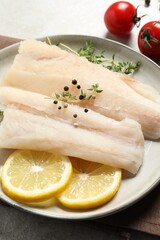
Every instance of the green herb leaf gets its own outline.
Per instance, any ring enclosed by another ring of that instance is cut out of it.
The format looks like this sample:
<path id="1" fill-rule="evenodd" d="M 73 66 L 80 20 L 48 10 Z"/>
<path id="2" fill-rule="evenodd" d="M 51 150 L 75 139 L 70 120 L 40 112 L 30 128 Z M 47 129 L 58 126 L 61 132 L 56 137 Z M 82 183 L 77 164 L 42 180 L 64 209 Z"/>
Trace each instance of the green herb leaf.
<path id="1" fill-rule="evenodd" d="M 55 100 L 56 100 L 64 102 L 73 102 L 77 101 L 77 100 L 76 96 L 72 95 L 70 92 L 66 91 L 67 92 L 63 92 L 59 94 L 55 93 L 55 97 L 52 98 Z"/>
<path id="2" fill-rule="evenodd" d="M 100 93 L 104 90 L 99 89 L 99 84 L 95 84 L 93 85 L 92 85 L 90 89 L 87 90 L 92 91 L 95 93 Z"/>
<path id="3" fill-rule="evenodd" d="M 104 57 L 103 52 L 104 54 L 104 51 L 97 53 L 93 43 L 89 42 L 86 42 L 83 48 L 81 48 L 77 51 L 80 57 L 81 56 L 86 57 L 88 60 L 89 61 L 96 64 L 102 64 L 103 66 L 104 67 L 115 72 L 120 72 L 126 74 L 132 74 L 139 69 L 140 65 L 141 65 L 139 61 L 137 62 L 132 62 L 134 61 L 129 62 L 127 61 L 125 62 L 115 61 L 115 56 L 113 53 L 112 59 L 108 59 Z"/>
<path id="4" fill-rule="evenodd" d="M 103 63 L 104 58 L 103 53 L 105 51 L 100 52 L 102 53 L 97 54 L 96 51 L 96 50 L 92 42 L 86 42 L 84 46 L 77 51 L 77 52 L 79 55 L 80 56 L 86 57 L 88 60 L 89 61 L 93 63 L 99 64 Z"/>
<path id="5" fill-rule="evenodd" d="M 106 51 L 101 51 L 101 52 L 97 50 L 96 49 L 94 45 L 91 41 L 86 41 L 88 42 L 85 42 L 84 46 L 80 48 L 80 49 L 76 51 L 71 48 L 68 46 L 62 43 L 60 43 L 56 44 L 64 48 L 68 51 L 71 52 L 76 55 L 85 57 L 87 60 L 91 62 L 96 64 L 100 64 L 104 67 L 112 71 L 116 72 L 120 72 L 126 74 L 134 74 L 139 68 L 141 64 L 139 61 L 135 62 L 131 61 L 130 62 L 126 61 L 116 61 L 115 59 L 115 55 L 114 53 L 111 59 L 109 59 L 105 58 L 104 53 Z M 49 38 L 47 36 L 46 42 L 51 45 L 51 42 Z"/>
<path id="6" fill-rule="evenodd" d="M 0 123 L 3 119 L 4 113 L 1 109 L 0 112 Z"/>
<path id="7" fill-rule="evenodd" d="M 110 70 L 111 70 L 115 72 L 120 72 L 126 74 L 132 74 L 139 69 L 139 68 L 141 64 L 139 61 L 135 62 L 130 61 L 132 62 L 125 61 L 127 62 L 119 62 L 115 61 L 115 55 L 113 55 L 112 58 L 112 60 L 110 64 L 106 66 L 103 66 Z"/>
<path id="8" fill-rule="evenodd" d="M 141 65 L 139 61 L 137 62 L 132 62 L 134 61 L 128 62 L 129 61 L 123 62 L 119 61 L 115 61 L 115 56 L 113 53 L 112 59 L 108 59 L 104 57 L 104 51 L 98 52 L 94 46 L 92 42 L 88 41 L 90 42 L 86 42 L 83 47 L 79 49 L 76 53 L 76 55 L 82 56 L 86 58 L 89 61 L 96 64 L 102 64 L 102 66 L 106 68 L 115 72 L 120 72 L 126 74 L 132 74 L 139 69 L 140 65 Z M 70 48 L 66 46 L 67 49 L 74 53 L 76 52 Z"/>
<path id="9" fill-rule="evenodd" d="M 94 99 L 97 97 L 93 94 L 89 94 L 89 96 L 85 91 L 81 89 L 79 93 L 78 92 L 77 96 L 73 95 L 70 91 L 64 91 L 61 93 L 55 93 L 55 96 L 49 99 L 55 100 L 53 102 L 53 104 L 56 99 L 56 101 L 69 102 L 78 102 L 84 100 L 89 100 L 93 98 Z M 97 84 L 91 85 L 91 88 L 87 90 L 94 92 L 92 93 L 98 93 L 98 94 L 102 92 L 104 90 L 100 89 L 99 88 L 99 84 L 95 83 Z"/>

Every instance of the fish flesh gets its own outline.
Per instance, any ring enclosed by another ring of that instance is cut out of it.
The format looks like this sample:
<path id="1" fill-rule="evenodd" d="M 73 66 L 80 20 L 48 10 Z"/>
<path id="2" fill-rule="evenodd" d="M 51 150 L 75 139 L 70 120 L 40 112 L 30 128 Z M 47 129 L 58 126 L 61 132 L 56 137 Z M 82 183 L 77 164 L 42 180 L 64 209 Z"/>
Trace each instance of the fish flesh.
<path id="1" fill-rule="evenodd" d="M 3 148 L 41 150 L 79 158 L 86 160 L 93 161 L 121 168 L 127 170 L 135 175 L 142 164 L 144 156 L 144 139 L 140 124 L 133 120 L 129 119 L 125 119 L 121 121 L 117 121 L 95 112 L 90 109 L 86 113 L 84 108 L 80 106 L 68 103 L 66 109 L 63 102 L 58 102 L 58 106 L 50 99 L 44 95 L 11 87 L 0 87 L 0 102 L 5 105 L 4 115 L 0 127 L 0 147 Z M 75 113 L 78 117 L 74 117 Z"/>
<path id="2" fill-rule="evenodd" d="M 160 95 L 158 91 L 154 88 L 153 87 L 136 80 L 132 78 L 128 75 L 124 74 L 120 74 L 120 76 L 121 80 L 122 80 L 135 91 L 139 94 L 143 96 L 156 103 L 160 104 Z"/>
<path id="3" fill-rule="evenodd" d="M 56 46 L 51 46 L 43 42 L 34 40 L 27 40 L 20 43 L 19 54 L 17 54 L 12 65 L 4 77 L 4 85 L 7 85 L 26 90 L 40 93 L 49 96 L 53 96 L 57 93 L 62 93 L 64 86 L 68 86 L 74 95 L 80 94 L 81 90 L 85 91 L 87 95 L 89 95 L 91 86 L 95 84 L 99 84 L 99 88 L 103 90 L 100 94 L 96 93 L 96 99 L 93 101 L 84 101 L 85 106 L 91 108 L 95 111 L 108 117 L 119 121 L 128 118 L 138 121 L 141 125 L 145 138 L 152 139 L 156 139 L 160 138 L 160 110 L 159 97 L 158 92 L 155 98 L 153 96 L 154 94 L 151 87 L 143 84 L 134 84 L 121 74 L 115 73 L 99 65 L 89 62 L 86 58 L 78 56 L 65 50 L 63 50 Z M 74 86 L 72 84 L 72 79 L 76 79 L 81 87 L 80 91 Z"/>

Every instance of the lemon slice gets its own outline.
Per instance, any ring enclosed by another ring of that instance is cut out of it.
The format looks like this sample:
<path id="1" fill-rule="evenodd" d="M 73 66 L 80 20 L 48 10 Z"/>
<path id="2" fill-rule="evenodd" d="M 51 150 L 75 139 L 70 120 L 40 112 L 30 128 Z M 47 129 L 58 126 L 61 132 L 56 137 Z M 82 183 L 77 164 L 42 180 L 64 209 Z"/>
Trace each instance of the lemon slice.
<path id="1" fill-rule="evenodd" d="M 87 209 L 99 206 L 111 200 L 118 190 L 120 185 L 121 179 L 121 170 L 116 168 L 100 164 L 82 160 L 78 159 L 72 159 L 73 175 L 71 181 L 67 187 L 58 197 L 59 201 L 66 207 L 73 209 Z"/>
<path id="2" fill-rule="evenodd" d="M 72 175 L 72 165 L 68 157 L 44 152 L 33 151 L 27 150 L 15 150 L 9 157 L 2 168 L 2 174 L 1 178 L 3 191 L 10 197 L 15 200 L 19 201 L 28 202 L 40 202 L 46 200 L 50 198 L 58 192 L 63 190 L 66 186 L 70 180 Z"/>

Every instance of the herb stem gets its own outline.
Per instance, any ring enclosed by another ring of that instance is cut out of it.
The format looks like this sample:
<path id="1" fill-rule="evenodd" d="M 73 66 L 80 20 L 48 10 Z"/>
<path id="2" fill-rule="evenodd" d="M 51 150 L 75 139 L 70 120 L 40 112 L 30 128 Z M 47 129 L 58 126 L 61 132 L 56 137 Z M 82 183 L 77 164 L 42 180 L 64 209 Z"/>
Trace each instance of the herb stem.
<path id="1" fill-rule="evenodd" d="M 115 61 L 115 54 L 113 54 L 111 59 L 105 58 L 104 54 L 103 56 L 104 51 L 98 52 L 100 51 L 97 51 L 93 43 L 89 41 L 90 42 L 86 42 L 84 46 L 78 50 L 76 51 L 71 48 L 68 46 L 62 43 L 58 43 L 57 45 L 61 46 L 70 52 L 80 57 L 84 57 L 89 61 L 96 64 L 100 64 L 104 67 L 114 72 L 120 72 L 126 74 L 134 74 L 139 68 L 141 64 L 140 61 L 135 62 L 131 61 Z M 49 38 L 47 36 L 46 38 L 49 45 L 53 45 L 52 44 Z M 156 39 L 152 39 L 152 41 L 156 41 Z"/>
<path id="2" fill-rule="evenodd" d="M 57 44 L 65 48 L 69 51 L 77 55 L 78 56 L 80 55 L 75 51 L 66 45 L 62 43 Z"/>
<path id="3" fill-rule="evenodd" d="M 52 44 L 49 37 L 47 35 L 46 39 L 49 45 L 53 45 Z"/>

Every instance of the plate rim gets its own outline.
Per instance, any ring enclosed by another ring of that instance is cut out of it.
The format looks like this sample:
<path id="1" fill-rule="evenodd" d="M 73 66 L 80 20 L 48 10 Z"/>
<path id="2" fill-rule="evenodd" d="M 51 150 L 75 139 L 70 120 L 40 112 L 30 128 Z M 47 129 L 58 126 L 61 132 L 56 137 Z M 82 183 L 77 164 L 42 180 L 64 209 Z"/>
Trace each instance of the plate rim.
<path id="1" fill-rule="evenodd" d="M 58 34 L 54 35 L 50 35 L 45 37 L 36 38 L 32 38 L 39 41 L 43 41 L 47 38 L 46 37 L 50 38 L 54 38 L 54 37 L 58 38 L 62 38 L 66 37 L 71 38 L 69 37 L 84 38 L 90 38 L 99 40 L 103 41 L 107 41 L 111 43 L 113 43 L 122 47 L 129 50 L 129 51 L 133 51 L 136 54 L 140 56 L 146 60 L 151 63 L 159 69 L 160 69 L 160 64 L 157 63 L 157 62 L 146 56 L 140 52 L 136 50 L 129 46 L 115 40 L 110 39 L 108 38 L 91 35 L 69 34 Z M 19 39 L 19 42 L 17 42 L 8 46 L 4 48 L 0 49 L 0 54 L 13 48 L 18 47 L 21 41 L 28 40 L 26 39 Z"/>
<path id="2" fill-rule="evenodd" d="M 113 209 L 107 212 L 101 213 L 91 213 L 90 215 L 88 211 L 84 212 L 84 216 L 82 215 L 78 216 L 73 214 L 72 218 L 69 216 L 63 214 L 63 211 L 60 215 L 57 211 L 55 215 L 49 215 L 42 211 L 33 211 L 34 208 L 31 208 L 20 203 L 12 200 L 8 202 L 6 198 L 5 200 L 2 195 L 0 189 L 0 200 L 18 209 L 20 209 L 26 212 L 29 212 L 33 214 L 40 215 L 40 216 L 53 218 L 70 220 L 91 219 L 96 219 L 113 215 L 133 205 L 142 199 L 148 194 L 155 188 L 159 185 L 160 181 L 160 176 L 156 179 L 157 180 L 151 184 L 143 193 L 143 191 L 133 199 L 126 203 L 126 202 L 122 203 L 120 207 L 116 207 Z M 141 58 L 146 60 L 150 63 L 152 64 L 160 70 L 160 66 L 155 62 L 151 59 L 139 52 L 129 46 L 111 39 L 100 37 L 87 35 L 73 34 L 60 34 L 56 35 L 53 35 L 47 36 L 52 39 L 53 38 L 82 38 L 86 39 L 87 38 L 94 39 L 98 41 L 110 42 L 124 48 L 134 52 L 135 54 L 140 56 Z M 0 55 L 4 53 L 8 52 L 11 50 L 16 50 L 21 42 L 17 42 L 0 50 Z M 41 38 L 37 38 L 36 40 L 44 41 L 47 37 L 43 37 Z M 24 40 L 19 40 L 22 41 Z"/>

